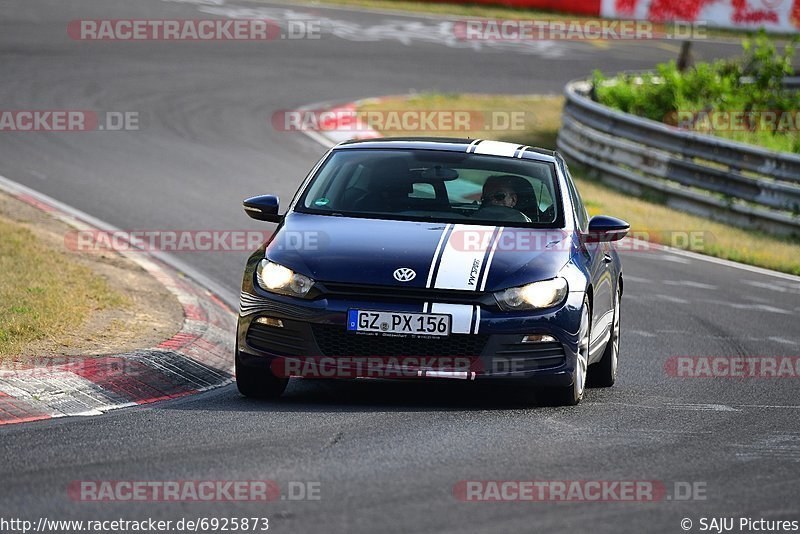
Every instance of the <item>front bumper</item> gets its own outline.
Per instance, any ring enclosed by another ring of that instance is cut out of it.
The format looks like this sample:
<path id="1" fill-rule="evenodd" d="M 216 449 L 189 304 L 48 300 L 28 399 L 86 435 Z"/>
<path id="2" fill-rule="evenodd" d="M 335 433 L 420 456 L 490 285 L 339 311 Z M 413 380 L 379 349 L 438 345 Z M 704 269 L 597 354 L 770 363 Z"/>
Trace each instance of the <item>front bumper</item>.
<path id="1" fill-rule="evenodd" d="M 398 362 L 410 373 L 394 375 L 388 373 L 383 377 L 442 376 L 475 379 L 499 379 L 532 381 L 541 385 L 566 386 L 571 384 L 576 362 L 580 316 L 584 293 L 574 291 L 560 307 L 541 312 L 503 312 L 495 307 L 473 304 L 479 310 L 468 333 L 456 333 L 440 338 L 420 338 L 364 335 L 346 331 L 347 310 L 357 309 L 421 313 L 430 309 L 430 304 L 414 299 L 353 299 L 322 298 L 307 300 L 275 295 L 249 284 L 242 293 L 237 335 L 240 359 L 249 365 L 283 365 L 285 369 L 300 369 L 298 362 L 338 361 L 346 376 L 359 376 L 365 368 L 373 378 L 377 358 L 395 367 Z M 555 338 L 555 342 L 523 343 L 523 337 L 544 333 Z M 267 325 L 255 320 L 261 317 L 279 319 L 282 326 Z M 426 372 L 444 369 L 453 362 L 455 374 Z M 413 373 L 415 365 L 420 372 Z M 465 360 L 470 362 L 467 370 Z"/>

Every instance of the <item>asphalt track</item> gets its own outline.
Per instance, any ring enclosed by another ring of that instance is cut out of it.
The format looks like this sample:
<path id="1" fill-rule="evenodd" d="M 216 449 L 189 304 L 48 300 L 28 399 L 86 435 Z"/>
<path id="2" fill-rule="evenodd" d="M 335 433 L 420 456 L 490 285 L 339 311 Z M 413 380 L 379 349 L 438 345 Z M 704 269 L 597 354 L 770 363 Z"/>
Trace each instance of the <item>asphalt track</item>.
<path id="1" fill-rule="evenodd" d="M 16 425 L 0 429 L 0 518 L 61 519 L 268 517 L 275 532 L 527 531 L 681 532 L 680 519 L 723 516 L 800 520 L 800 433 L 797 379 L 691 379 L 670 377 L 663 367 L 671 356 L 797 356 L 800 343 L 800 281 L 669 252 L 624 253 L 625 288 L 621 366 L 617 387 L 591 391 L 577 408 L 519 407 L 498 391 L 461 383 L 295 382 L 279 402 L 247 401 L 232 387 L 144 408 L 124 409 L 101 416 Z M 426 37 L 438 20 L 313 7 L 232 1 L 223 6 L 153 0 L 0 0 L 0 92 L 3 109 L 85 109 L 138 111 L 142 125 L 140 131 L 75 133 L 1 133 L 0 173 L 124 229 L 223 229 L 264 228 L 245 218 L 239 203 L 248 195 L 271 192 L 287 199 L 324 149 L 306 136 L 272 130 L 269 118 L 274 111 L 321 101 L 339 101 L 418 90 L 524 93 L 556 93 L 568 81 L 600 68 L 608 71 L 646 68 L 675 54 L 675 43 L 559 44 L 522 49 L 466 48 Z M 226 15 L 218 9 L 271 9 L 269 15 L 286 16 L 286 9 L 335 22 L 342 32 L 315 40 L 278 40 L 267 43 L 75 42 L 66 35 L 67 21 L 82 18 L 203 18 Z M 234 480 L 317 481 L 322 485 L 320 501 L 257 503 L 73 502 L 65 488 L 74 480 L 212 480 Z M 453 486 L 460 480 L 651 480 L 705 484 L 705 500 L 654 502 L 462 503 L 453 496 Z M 184 253 L 180 258 L 223 287 L 229 301 L 237 294 L 244 253 Z M 707 42 L 696 44 L 697 56 L 706 59 L 737 53 L 736 45 Z"/>

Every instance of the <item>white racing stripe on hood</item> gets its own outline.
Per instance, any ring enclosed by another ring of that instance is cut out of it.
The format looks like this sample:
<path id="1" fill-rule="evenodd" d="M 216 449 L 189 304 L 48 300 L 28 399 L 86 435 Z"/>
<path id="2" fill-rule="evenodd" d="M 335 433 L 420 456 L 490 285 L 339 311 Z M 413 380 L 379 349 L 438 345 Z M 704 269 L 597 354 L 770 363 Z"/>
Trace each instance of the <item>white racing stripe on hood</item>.
<path id="1" fill-rule="evenodd" d="M 436 247 L 430 267 L 426 283 L 426 287 L 431 287 L 431 283 L 435 272 L 435 268 L 439 259 L 444 241 L 448 234 L 453 224 L 449 223 L 445 226 Z"/>
<path id="2" fill-rule="evenodd" d="M 499 240 L 495 239 L 494 244 L 490 247 L 479 246 L 488 243 L 498 227 L 492 226 L 464 225 L 456 224 L 448 237 L 441 254 L 441 261 L 433 279 L 433 287 L 437 289 L 478 290 L 481 283 L 480 276 L 487 259 L 493 257 L 492 253 Z M 485 268 L 487 274 L 491 265 L 487 264 Z"/>
<path id="3" fill-rule="evenodd" d="M 489 272 L 492 262 L 503 232 L 503 227 L 500 227 L 497 233 L 494 237 L 494 241 L 492 242 L 486 263 L 487 263 L 486 267 L 483 273 L 479 288 L 480 291 L 484 291 L 488 277 Z"/>

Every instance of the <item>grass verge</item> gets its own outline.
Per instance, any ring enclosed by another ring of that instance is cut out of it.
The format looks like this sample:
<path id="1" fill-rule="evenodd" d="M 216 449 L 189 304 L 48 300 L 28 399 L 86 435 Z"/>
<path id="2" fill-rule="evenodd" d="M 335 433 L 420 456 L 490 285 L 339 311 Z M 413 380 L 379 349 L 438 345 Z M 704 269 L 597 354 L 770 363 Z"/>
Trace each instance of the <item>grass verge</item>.
<path id="1" fill-rule="evenodd" d="M 122 295 L 111 289 L 105 280 L 94 275 L 90 269 L 77 263 L 66 255 L 45 245 L 29 230 L 18 223 L 0 216 L 0 314 L 0 357 L 18 354 L 31 342 L 50 339 L 56 340 L 80 327 L 92 313 L 109 309 L 128 306 L 128 300 Z"/>
<path id="2" fill-rule="evenodd" d="M 578 187 L 591 215 L 603 213 L 620 217 L 630 222 L 634 232 L 645 232 L 654 237 L 653 241 L 681 248 L 682 243 L 662 242 L 676 231 L 703 231 L 704 240 L 703 250 L 691 249 L 708 255 L 793 274 L 800 275 L 800 243 L 730 226 L 672 209 L 660 204 L 619 192 L 599 182 L 586 179 L 579 168 L 572 168 Z M 364 102 L 360 111 L 447 110 L 471 110 L 474 117 L 485 119 L 472 122 L 472 129 L 457 132 L 405 131 L 376 128 L 385 136 L 423 135 L 485 138 L 555 149 L 564 97 L 556 96 L 521 96 L 450 94 L 425 94 L 406 97 L 395 97 Z M 506 109 L 524 113 L 524 126 L 517 130 L 500 132 L 486 127 L 494 113 L 500 112 L 502 118 Z"/>

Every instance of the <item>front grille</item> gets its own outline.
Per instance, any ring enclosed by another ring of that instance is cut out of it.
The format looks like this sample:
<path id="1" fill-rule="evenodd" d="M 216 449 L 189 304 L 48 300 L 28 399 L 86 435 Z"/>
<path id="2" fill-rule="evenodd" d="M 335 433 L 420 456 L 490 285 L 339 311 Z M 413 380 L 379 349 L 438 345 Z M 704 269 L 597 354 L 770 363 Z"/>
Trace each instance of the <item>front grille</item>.
<path id="1" fill-rule="evenodd" d="M 305 341 L 300 332 L 296 330 L 286 327 L 282 328 L 271 326 L 263 325 L 254 321 L 250 326 L 247 333 L 246 340 L 247 344 L 257 349 L 275 354 L 284 355 L 294 355 L 303 356 L 308 354 Z"/>
<path id="2" fill-rule="evenodd" d="M 491 293 L 474 291 L 425 288 L 416 288 L 404 286 L 379 286 L 328 282 L 324 282 L 319 289 L 328 298 L 339 298 L 347 300 L 382 301 L 402 301 L 458 303 L 496 305 Z"/>
<path id="3" fill-rule="evenodd" d="M 366 335 L 362 335 L 346 331 L 343 326 L 314 324 L 312 328 L 318 346 L 323 355 L 331 357 L 474 357 L 480 356 L 489 337 L 488 335 L 475 335 L 455 334 L 444 338 L 426 339 L 419 339 Z"/>
<path id="4" fill-rule="evenodd" d="M 504 343 L 495 354 L 495 367 L 501 367 L 500 362 L 505 361 L 515 370 L 531 370 L 558 367 L 566 363 L 566 355 L 562 344 L 557 342 L 548 343 Z"/>

